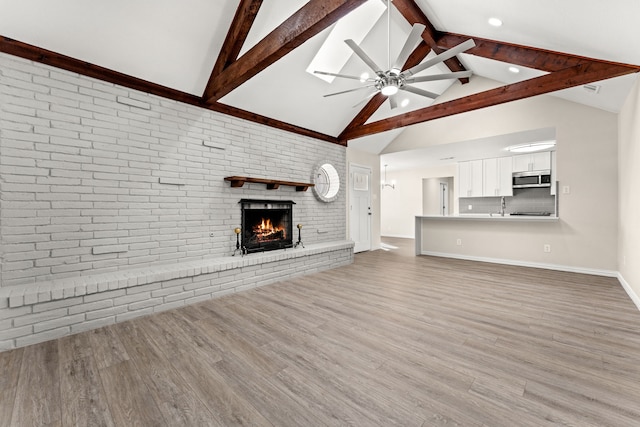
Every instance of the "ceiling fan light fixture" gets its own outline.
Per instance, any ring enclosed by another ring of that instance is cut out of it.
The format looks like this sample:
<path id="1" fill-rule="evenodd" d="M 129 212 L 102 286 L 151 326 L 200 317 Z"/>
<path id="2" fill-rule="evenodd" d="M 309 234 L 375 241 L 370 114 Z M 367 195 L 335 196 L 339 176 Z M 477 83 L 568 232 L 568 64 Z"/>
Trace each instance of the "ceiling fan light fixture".
<path id="1" fill-rule="evenodd" d="M 360 81 L 363 82 L 367 81 L 368 80 L 370 76 L 369 73 L 365 72 L 363 72 L 360 76 Z"/>
<path id="2" fill-rule="evenodd" d="M 381 89 L 381 93 L 386 96 L 390 96 L 395 95 L 398 91 L 398 87 L 392 84 L 388 84 L 390 85 L 383 86 Z"/>

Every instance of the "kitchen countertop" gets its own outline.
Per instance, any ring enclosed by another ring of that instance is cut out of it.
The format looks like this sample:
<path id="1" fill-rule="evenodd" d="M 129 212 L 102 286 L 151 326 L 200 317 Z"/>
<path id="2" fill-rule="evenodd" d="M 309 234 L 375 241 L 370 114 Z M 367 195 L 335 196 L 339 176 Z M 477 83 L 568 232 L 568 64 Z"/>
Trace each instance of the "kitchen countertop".
<path id="1" fill-rule="evenodd" d="M 416 216 L 416 219 L 449 220 L 469 220 L 492 221 L 524 222 L 554 222 L 559 220 L 559 217 L 554 215 L 550 216 L 535 216 L 517 215 L 511 216 L 506 213 L 504 217 L 499 214 L 461 214 L 457 215 L 442 216 L 440 215 Z"/>

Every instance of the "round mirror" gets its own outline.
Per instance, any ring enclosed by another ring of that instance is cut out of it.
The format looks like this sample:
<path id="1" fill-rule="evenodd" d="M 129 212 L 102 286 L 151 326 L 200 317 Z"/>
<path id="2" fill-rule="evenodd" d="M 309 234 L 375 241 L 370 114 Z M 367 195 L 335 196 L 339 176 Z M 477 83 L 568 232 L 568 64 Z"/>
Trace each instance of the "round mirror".
<path id="1" fill-rule="evenodd" d="M 315 169 L 312 179 L 314 185 L 313 190 L 318 199 L 324 202 L 330 202 L 336 199 L 338 195 L 340 184 L 340 180 L 338 172 L 332 164 L 324 163 Z"/>

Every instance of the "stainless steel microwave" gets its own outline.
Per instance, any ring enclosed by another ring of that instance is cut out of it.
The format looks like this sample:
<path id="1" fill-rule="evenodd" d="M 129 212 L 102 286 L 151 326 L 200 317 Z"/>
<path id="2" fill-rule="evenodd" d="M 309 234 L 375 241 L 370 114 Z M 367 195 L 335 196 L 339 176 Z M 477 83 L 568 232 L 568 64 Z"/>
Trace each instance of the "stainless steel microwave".
<path id="1" fill-rule="evenodd" d="M 530 188 L 551 187 L 551 174 L 549 170 L 544 170 L 540 171 L 535 171 L 521 172 L 513 173 L 512 178 L 513 188 Z"/>

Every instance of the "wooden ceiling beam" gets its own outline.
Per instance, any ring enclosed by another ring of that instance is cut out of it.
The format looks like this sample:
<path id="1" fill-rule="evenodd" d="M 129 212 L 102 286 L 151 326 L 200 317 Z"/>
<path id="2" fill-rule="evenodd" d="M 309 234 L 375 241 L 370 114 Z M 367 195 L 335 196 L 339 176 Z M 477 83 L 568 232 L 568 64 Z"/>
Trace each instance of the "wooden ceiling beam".
<path id="1" fill-rule="evenodd" d="M 441 34 L 431 23 L 428 18 L 416 3 L 415 0 L 393 0 L 393 3 L 396 8 L 410 24 L 419 23 L 424 24 L 426 28 L 422 35 L 423 40 L 438 54 L 444 51 L 438 44 L 437 40 L 441 38 Z M 459 71 L 466 71 L 466 69 L 456 56 L 443 62 L 454 72 Z M 458 80 L 464 84 L 469 82 L 469 78 L 463 78 Z"/>
<path id="2" fill-rule="evenodd" d="M 215 78 L 212 85 L 208 89 L 210 95 L 205 99 L 207 103 L 215 102 L 302 44 L 306 41 L 331 25 L 365 2 L 367 0 L 311 0 L 301 8 L 236 61 L 231 64 L 219 75 Z"/>
<path id="3" fill-rule="evenodd" d="M 208 82 L 204 91 L 203 98 L 207 99 L 211 97 L 212 88 L 216 77 L 232 63 L 237 59 L 262 4 L 264 0 L 241 0 L 226 36 Z"/>
<path id="4" fill-rule="evenodd" d="M 639 71 L 637 67 L 631 67 L 619 64 L 591 61 L 586 61 L 577 65 L 539 77 L 500 87 L 410 112 L 397 116 L 360 126 L 342 134 L 341 138 L 348 140 L 441 118 L 539 95 L 628 74 Z"/>
<path id="5" fill-rule="evenodd" d="M 218 103 L 210 104 L 204 104 L 201 97 L 160 85 L 128 75 L 51 51 L 5 37 L 0 36 L 0 52 L 58 68 L 96 79 L 154 95 L 203 108 L 283 130 L 340 145 L 347 145 L 335 137 L 239 109 Z"/>
<path id="6" fill-rule="evenodd" d="M 450 33 L 443 33 L 441 37 L 437 40 L 438 45 L 444 48 L 451 48 L 468 39 L 472 38 L 477 45 L 464 53 L 478 56 L 507 63 L 549 72 L 559 71 L 586 62 L 601 62 L 595 59 L 536 48 L 513 44 L 475 37 Z M 629 67 L 634 67 L 640 71 L 640 66 L 626 64 L 619 64 Z M 606 63 L 615 64 L 611 62 L 601 61 Z"/>

